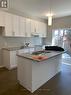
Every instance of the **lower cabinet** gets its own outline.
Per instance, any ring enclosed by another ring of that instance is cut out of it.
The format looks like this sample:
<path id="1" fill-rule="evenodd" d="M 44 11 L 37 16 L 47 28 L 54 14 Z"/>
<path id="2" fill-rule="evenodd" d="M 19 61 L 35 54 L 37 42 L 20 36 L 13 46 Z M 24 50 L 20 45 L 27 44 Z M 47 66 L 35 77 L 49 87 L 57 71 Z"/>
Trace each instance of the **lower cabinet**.
<path id="1" fill-rule="evenodd" d="M 9 70 L 13 69 L 13 68 L 17 67 L 17 60 L 16 55 L 16 51 L 3 50 L 3 63 L 5 67 Z"/>
<path id="2" fill-rule="evenodd" d="M 26 48 L 18 50 L 13 50 L 3 49 L 2 54 L 3 59 L 3 63 L 4 67 L 8 69 L 9 70 L 10 70 L 17 67 L 17 58 L 16 54 L 26 53 L 31 52 L 35 51 L 34 50 L 34 48 L 32 47 L 28 48 Z"/>

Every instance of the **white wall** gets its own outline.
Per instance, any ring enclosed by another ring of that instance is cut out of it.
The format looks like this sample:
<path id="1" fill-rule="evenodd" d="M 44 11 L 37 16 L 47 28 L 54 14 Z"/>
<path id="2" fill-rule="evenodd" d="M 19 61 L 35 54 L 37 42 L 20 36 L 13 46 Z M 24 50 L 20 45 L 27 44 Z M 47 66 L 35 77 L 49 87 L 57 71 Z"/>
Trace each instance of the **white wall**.
<path id="1" fill-rule="evenodd" d="M 71 16 L 67 16 L 65 17 L 57 18 L 53 19 L 53 23 L 52 27 L 53 29 L 66 28 L 71 28 Z"/>

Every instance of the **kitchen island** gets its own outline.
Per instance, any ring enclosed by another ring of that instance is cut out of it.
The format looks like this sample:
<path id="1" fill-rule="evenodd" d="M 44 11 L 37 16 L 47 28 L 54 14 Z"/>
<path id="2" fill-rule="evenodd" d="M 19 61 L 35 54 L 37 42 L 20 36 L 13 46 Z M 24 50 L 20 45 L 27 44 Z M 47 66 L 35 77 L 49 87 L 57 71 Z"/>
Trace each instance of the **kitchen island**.
<path id="1" fill-rule="evenodd" d="M 46 51 L 44 52 L 40 53 L 42 54 L 32 53 L 28 53 L 24 54 L 26 53 L 18 54 L 17 57 L 18 66 L 17 73 L 17 78 L 20 84 L 31 92 L 34 92 L 36 90 L 50 79 L 62 70 L 60 69 L 61 65 L 62 53 L 63 53 L 65 52 L 53 51 Z"/>

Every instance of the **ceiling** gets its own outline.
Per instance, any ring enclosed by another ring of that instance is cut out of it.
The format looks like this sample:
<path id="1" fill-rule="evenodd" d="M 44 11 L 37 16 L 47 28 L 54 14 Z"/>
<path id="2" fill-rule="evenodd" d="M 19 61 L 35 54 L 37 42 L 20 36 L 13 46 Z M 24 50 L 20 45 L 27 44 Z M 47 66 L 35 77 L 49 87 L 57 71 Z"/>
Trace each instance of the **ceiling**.
<path id="1" fill-rule="evenodd" d="M 67 16 L 71 15 L 71 0 L 10 0 L 10 8 L 15 9 L 22 12 L 26 13 L 32 16 L 37 16 L 38 17 L 47 19 L 46 15 L 48 12 L 49 14 L 50 8 L 54 18 L 57 17 Z"/>

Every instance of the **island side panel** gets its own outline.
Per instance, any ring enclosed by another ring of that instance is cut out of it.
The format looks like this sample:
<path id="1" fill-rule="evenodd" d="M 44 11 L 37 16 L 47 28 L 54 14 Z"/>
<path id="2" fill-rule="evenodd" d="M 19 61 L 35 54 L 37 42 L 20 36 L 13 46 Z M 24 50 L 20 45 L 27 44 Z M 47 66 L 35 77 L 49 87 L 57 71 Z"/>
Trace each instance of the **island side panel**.
<path id="1" fill-rule="evenodd" d="M 59 55 L 58 55 L 47 60 L 39 62 L 36 62 L 32 64 L 32 92 L 34 92 L 36 90 L 45 83 L 59 72 L 61 71 L 60 67 L 61 69 L 61 62 L 62 54 L 61 54 Z"/>
<path id="2" fill-rule="evenodd" d="M 17 60 L 17 66 L 18 64 L 17 73 L 17 78 L 20 84 L 24 87 L 30 91 L 32 91 L 32 64 L 31 60 L 27 59 L 23 57 L 19 57 L 18 55 Z"/>

